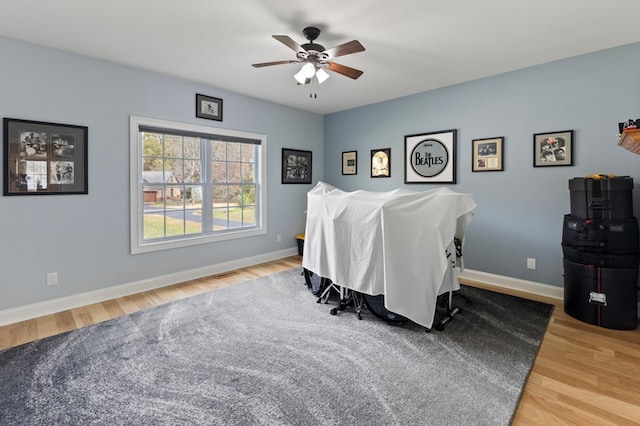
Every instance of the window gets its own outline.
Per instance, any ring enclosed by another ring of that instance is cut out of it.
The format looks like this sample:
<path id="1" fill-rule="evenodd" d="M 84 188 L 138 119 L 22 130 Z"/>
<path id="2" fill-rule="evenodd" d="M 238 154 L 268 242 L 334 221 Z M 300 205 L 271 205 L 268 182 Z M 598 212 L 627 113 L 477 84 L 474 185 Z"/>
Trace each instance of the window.
<path id="1" fill-rule="evenodd" d="M 261 162 L 266 148 L 266 137 L 261 135 L 132 116 L 130 120 L 131 158 L 131 253 L 139 253 L 257 235 L 266 233 L 265 218 L 265 169 Z"/>

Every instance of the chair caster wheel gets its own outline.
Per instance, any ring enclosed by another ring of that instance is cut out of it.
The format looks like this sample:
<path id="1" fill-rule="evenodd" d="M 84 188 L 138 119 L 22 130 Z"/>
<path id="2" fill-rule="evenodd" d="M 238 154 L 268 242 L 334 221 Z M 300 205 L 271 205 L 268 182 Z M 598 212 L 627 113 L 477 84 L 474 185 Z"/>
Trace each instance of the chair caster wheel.
<path id="1" fill-rule="evenodd" d="M 337 315 L 338 310 L 336 308 L 332 308 L 334 309 L 331 309 L 330 314 L 335 316 L 336 315 Z"/>
<path id="2" fill-rule="evenodd" d="M 321 298 L 318 298 L 316 302 L 317 303 L 321 303 Z"/>
<path id="3" fill-rule="evenodd" d="M 358 320 L 362 320 L 361 314 L 359 313 L 357 313 L 357 316 Z"/>

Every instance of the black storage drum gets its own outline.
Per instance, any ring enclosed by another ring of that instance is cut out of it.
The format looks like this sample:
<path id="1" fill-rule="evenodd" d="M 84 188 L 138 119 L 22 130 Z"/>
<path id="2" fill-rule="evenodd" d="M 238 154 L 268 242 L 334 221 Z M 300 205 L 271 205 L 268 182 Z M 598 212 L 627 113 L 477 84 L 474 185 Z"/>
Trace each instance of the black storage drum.
<path id="1" fill-rule="evenodd" d="M 633 182 L 633 178 L 626 176 L 621 176 L 602 179 L 584 178 L 572 178 L 569 182 L 571 213 L 576 217 L 588 219 L 621 219 L 628 218 L 633 216 L 633 202 L 632 198 Z"/>
<path id="2" fill-rule="evenodd" d="M 637 219 L 633 215 L 633 202 L 632 198 L 633 178 L 627 176 L 617 177 L 595 175 L 585 178 L 576 178 L 569 180 L 571 214 L 564 217 L 562 236 L 562 246 L 564 257 L 564 312 L 575 318 L 588 323 L 611 329 L 629 330 L 637 328 L 638 272 L 640 257 L 640 239 Z"/>

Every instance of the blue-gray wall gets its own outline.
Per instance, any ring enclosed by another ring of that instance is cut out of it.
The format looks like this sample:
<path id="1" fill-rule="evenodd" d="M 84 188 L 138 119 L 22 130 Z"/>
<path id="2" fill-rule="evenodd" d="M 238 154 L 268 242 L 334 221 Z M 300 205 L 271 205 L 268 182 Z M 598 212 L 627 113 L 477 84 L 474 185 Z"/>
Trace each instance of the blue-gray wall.
<path id="1" fill-rule="evenodd" d="M 280 185 L 280 160 L 282 147 L 312 150 L 315 169 L 314 180 L 320 179 L 323 168 L 323 116 L 241 96 L 223 90 L 0 37 L 0 116 L 13 118 L 88 126 L 89 195 L 23 196 L 0 197 L 0 311 L 29 304 L 226 262 L 296 248 L 295 235 L 304 231 L 306 193 L 313 185 Z M 267 134 L 268 210 L 268 235 L 132 256 L 129 241 L 129 115 L 134 115 Z M 223 123 L 195 118 L 195 93 L 223 98 Z M 46 272 L 58 272 L 59 285 L 46 287 L 45 282 Z M 277 234 L 282 235 L 282 243 L 275 242 Z"/>
<path id="2" fill-rule="evenodd" d="M 479 205 L 466 238 L 465 260 L 470 269 L 562 286 L 561 224 L 563 215 L 569 212 L 568 178 L 599 172 L 633 176 L 638 183 L 640 157 L 617 147 L 617 121 L 640 116 L 640 43 L 325 116 L 314 114 L 234 94 L 227 91 L 0 37 L 0 116 L 5 117 L 89 126 L 89 195 L 0 197 L 0 311 L 43 301 L 293 248 L 296 234 L 303 231 L 307 192 L 312 185 L 280 185 L 280 156 L 282 147 L 313 150 L 314 183 L 321 179 L 344 189 L 390 190 L 400 186 L 423 191 L 432 185 L 403 185 L 403 135 L 458 128 L 457 185 L 447 185 L 457 191 L 472 194 Z M 268 147 L 268 234 L 264 236 L 139 255 L 129 254 L 129 115 L 135 115 L 266 134 Z M 532 168 L 532 133 L 575 129 L 575 167 Z M 505 136 L 505 172 L 471 173 L 471 139 Z M 224 122 L 213 122 L 194 118 L 196 92 L 224 99 Z M 392 178 L 370 179 L 368 166 L 370 149 L 392 147 Z M 341 151 L 358 150 L 358 176 L 341 176 Z M 58 286 L 45 286 L 45 273 L 56 271 L 60 277 Z M 538 270 L 526 270 L 526 257 L 537 258 Z M 282 243 L 275 242 L 278 234 L 282 234 Z"/>
<path id="3" fill-rule="evenodd" d="M 457 185 L 447 185 L 454 191 L 472 194 L 478 205 L 467 235 L 464 255 L 466 267 L 480 271 L 559 286 L 563 284 L 561 237 L 563 216 L 570 212 L 568 179 L 598 173 L 634 176 L 636 187 L 640 186 L 640 157 L 617 146 L 617 122 L 640 117 L 640 44 L 633 44 L 538 66 L 325 116 L 324 134 L 325 164 L 324 175 L 327 182 L 345 190 L 364 189 L 378 191 L 404 187 L 415 190 L 426 190 L 435 186 L 424 184 L 404 185 L 404 135 L 453 129 L 457 129 Z M 574 129 L 574 167 L 533 167 L 533 134 Z M 471 172 L 472 139 L 505 136 L 504 172 Z M 370 179 L 370 150 L 389 147 L 392 151 L 391 177 Z M 341 151 L 358 150 L 358 175 L 341 176 Z M 537 258 L 537 270 L 526 269 L 526 258 Z M 638 188 L 634 188 L 634 204 L 636 215 L 640 210 Z"/>

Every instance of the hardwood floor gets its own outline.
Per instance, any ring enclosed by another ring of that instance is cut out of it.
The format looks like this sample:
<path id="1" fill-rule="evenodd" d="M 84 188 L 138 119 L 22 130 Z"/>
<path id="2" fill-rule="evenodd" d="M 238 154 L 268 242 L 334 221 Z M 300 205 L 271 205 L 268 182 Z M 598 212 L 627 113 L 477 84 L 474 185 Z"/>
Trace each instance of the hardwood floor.
<path id="1" fill-rule="evenodd" d="M 640 425 L 640 330 L 628 331 L 610 330 L 580 322 L 566 315 L 560 301 L 500 289 L 474 282 L 463 283 L 554 304 L 555 308 L 513 421 L 515 425 Z M 0 327 L 0 350 L 111 319 L 143 309 L 216 289 L 221 287 L 300 266 L 301 257 L 294 256 L 287 258 L 226 273 L 79 308 L 18 323 Z"/>

